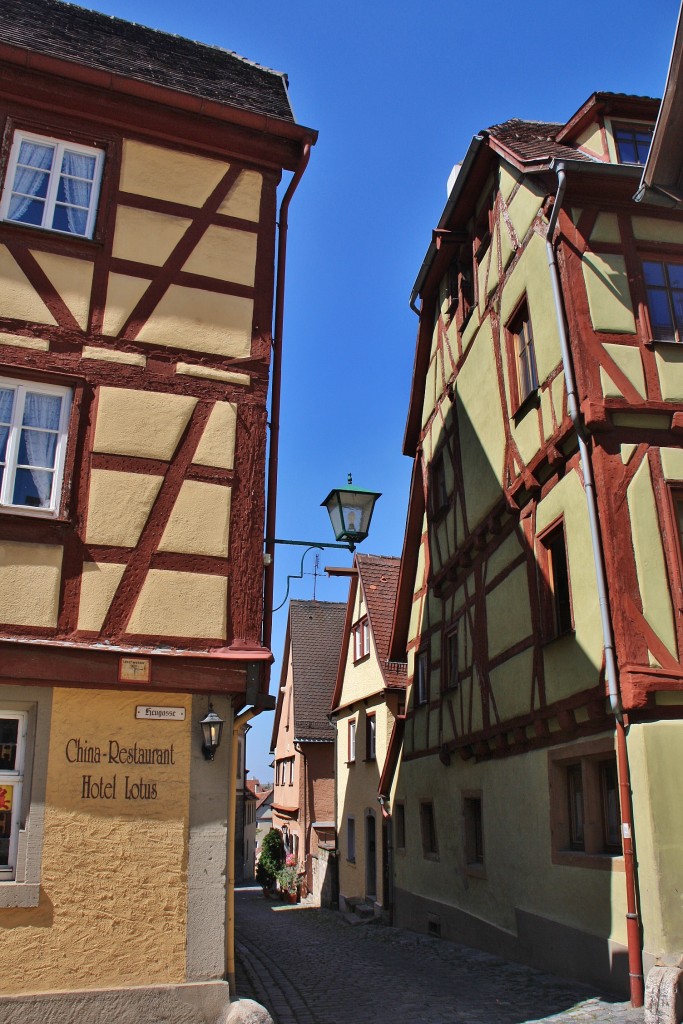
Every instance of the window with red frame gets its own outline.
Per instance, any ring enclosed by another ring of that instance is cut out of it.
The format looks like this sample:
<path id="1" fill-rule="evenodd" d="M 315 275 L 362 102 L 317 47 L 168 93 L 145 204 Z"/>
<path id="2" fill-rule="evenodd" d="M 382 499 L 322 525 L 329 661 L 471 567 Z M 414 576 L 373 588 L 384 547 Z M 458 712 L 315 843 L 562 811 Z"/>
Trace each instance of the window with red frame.
<path id="1" fill-rule="evenodd" d="M 506 327 L 506 334 L 511 357 L 509 361 L 512 365 L 511 379 L 513 412 L 537 389 L 539 385 L 532 325 L 526 298 L 520 305 Z"/>
<path id="2" fill-rule="evenodd" d="M 573 627 L 570 581 L 564 523 L 561 522 L 540 538 L 541 549 L 539 563 L 542 578 L 544 626 L 544 639 L 550 640 L 572 631 Z"/>
<path id="3" fill-rule="evenodd" d="M 427 703 L 429 698 L 429 656 L 427 650 L 421 650 L 416 657 L 415 672 L 415 681 L 416 705 L 423 705 Z"/>
<path id="4" fill-rule="evenodd" d="M 649 317 L 654 340 L 678 342 L 683 341 L 683 263 L 668 262 L 660 260 L 643 260 L 642 265 L 647 297 Z"/>

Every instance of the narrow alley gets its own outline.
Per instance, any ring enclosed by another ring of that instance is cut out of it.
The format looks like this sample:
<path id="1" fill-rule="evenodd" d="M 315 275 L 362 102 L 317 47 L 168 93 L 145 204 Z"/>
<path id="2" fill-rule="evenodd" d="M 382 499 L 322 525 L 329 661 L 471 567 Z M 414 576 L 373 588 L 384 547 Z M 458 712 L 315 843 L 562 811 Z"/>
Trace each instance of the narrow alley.
<path id="1" fill-rule="evenodd" d="M 340 913 L 304 905 L 295 907 L 264 899 L 259 888 L 247 887 L 236 891 L 237 984 L 240 997 L 253 998 L 268 1008 L 276 1024 L 462 1024 L 518 1024 L 541 1021 L 568 1024 L 641 1024 L 644 1013 L 585 987 L 463 946 L 379 924 L 349 925 Z"/>

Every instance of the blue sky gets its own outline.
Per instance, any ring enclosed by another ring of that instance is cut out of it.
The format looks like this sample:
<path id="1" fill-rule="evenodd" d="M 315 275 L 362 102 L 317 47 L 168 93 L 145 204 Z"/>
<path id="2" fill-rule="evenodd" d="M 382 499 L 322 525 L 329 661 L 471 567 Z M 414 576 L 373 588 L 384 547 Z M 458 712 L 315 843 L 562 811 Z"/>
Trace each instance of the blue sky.
<path id="1" fill-rule="evenodd" d="M 238 4 L 223 0 L 80 0 L 84 6 L 223 47 L 288 74 L 296 120 L 319 130 L 320 137 L 291 207 L 287 273 L 277 536 L 296 539 L 333 540 L 326 514 L 318 505 L 331 488 L 343 485 L 350 470 L 357 485 L 381 492 L 371 534 L 361 550 L 381 554 L 401 554 L 411 464 L 401 453 L 418 320 L 407 305 L 411 288 L 446 199 L 446 179 L 478 130 L 511 118 L 565 122 L 594 90 L 660 96 L 663 89 L 678 10 L 676 0 L 650 0 L 650 4 L 577 0 L 558 5 L 537 0 L 464 2 L 349 0 L 340 8 L 320 0 L 268 0 Z M 248 762 L 252 775 L 267 779 L 272 715 L 262 715 L 251 732 Z M 278 548 L 275 604 L 284 598 L 287 573 L 298 573 L 302 549 Z M 287 611 L 284 607 L 274 618 L 275 671 L 271 689 L 277 690 Z M 346 586 L 323 577 L 316 582 L 319 600 L 345 600 Z M 292 597 L 312 598 L 313 578 L 293 583 Z M 334 550 L 321 555 L 321 565 L 349 564 L 350 556 Z M 313 554 L 304 567 L 312 572 Z"/>

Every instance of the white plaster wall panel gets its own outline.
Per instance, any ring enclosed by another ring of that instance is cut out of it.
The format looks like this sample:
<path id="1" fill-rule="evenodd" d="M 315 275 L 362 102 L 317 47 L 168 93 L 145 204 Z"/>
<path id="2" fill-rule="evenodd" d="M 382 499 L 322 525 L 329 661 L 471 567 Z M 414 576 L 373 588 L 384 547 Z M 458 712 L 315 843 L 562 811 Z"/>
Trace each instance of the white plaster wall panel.
<path id="1" fill-rule="evenodd" d="M 170 460 L 197 402 L 196 398 L 159 393 L 144 392 L 122 388 L 100 387 L 98 394 L 97 418 L 93 447 L 94 451 L 114 454 L 131 455 L 143 458 Z"/>
<path id="2" fill-rule="evenodd" d="M 180 152 L 176 150 L 125 139 L 123 147 L 120 186 L 123 191 L 196 207 L 202 206 L 229 169 L 229 164 L 209 158 Z"/>
<path id="3" fill-rule="evenodd" d="M 228 582 L 226 577 L 170 570 L 151 569 L 148 573 L 127 628 L 128 632 L 148 635 L 222 639 L 226 638 Z"/>
<path id="4" fill-rule="evenodd" d="M 0 246 L 0 280 L 2 287 L 2 299 L 0 305 L 0 315 L 14 319 L 31 321 L 55 326 L 57 322 L 54 318 L 5 246 Z"/>
<path id="5" fill-rule="evenodd" d="M 12 334 L 0 333 L 0 345 L 5 345 L 13 347 L 26 348 L 33 349 L 39 351 L 49 351 L 49 343 L 47 340 L 24 337 Z"/>
<path id="6" fill-rule="evenodd" d="M 646 386 L 643 366 L 639 348 L 630 346 L 606 343 L 603 347 L 644 400 L 646 397 Z M 618 386 L 609 375 L 609 371 L 601 366 L 600 371 L 603 394 L 607 397 L 622 397 L 622 393 Z"/>
<path id="7" fill-rule="evenodd" d="M 106 302 L 102 328 L 104 336 L 116 337 L 135 308 L 149 286 L 150 281 L 143 278 L 136 278 L 125 275 L 110 273 L 108 279 Z"/>
<path id="8" fill-rule="evenodd" d="M 125 547 L 134 547 L 138 541 L 163 481 L 163 477 L 144 474 L 95 469 L 91 473 L 88 503 L 88 509 L 85 539 L 87 543 Z"/>
<path id="9" fill-rule="evenodd" d="M 671 600 L 668 584 L 668 577 L 661 540 L 661 525 L 658 517 L 652 485 L 649 463 L 646 458 L 635 474 L 627 492 L 632 529 L 633 546 L 644 617 L 672 655 L 677 658 L 677 647 Z"/>
<path id="10" fill-rule="evenodd" d="M 125 569 L 125 564 L 86 562 L 83 567 L 81 583 L 78 623 L 77 628 L 81 630 L 98 632 L 101 628 Z"/>
<path id="11" fill-rule="evenodd" d="M 212 410 L 196 450 L 193 462 L 196 464 L 231 470 L 234 464 L 234 459 L 237 413 L 237 404 L 226 402 L 216 402 Z"/>
<path id="12" fill-rule="evenodd" d="M 228 551 L 231 487 L 198 481 L 186 480 L 182 485 L 159 545 L 159 550 L 220 557 L 227 557 Z"/>
<path id="13" fill-rule="evenodd" d="M 63 548 L 59 545 L 37 544 L 21 542 L 1 541 L 0 546 L 0 622 L 13 625 L 27 625 L 52 628 L 57 626 Z"/>
<path id="14" fill-rule="evenodd" d="M 258 221 L 260 217 L 260 208 L 262 188 L 262 175 L 256 171 L 244 170 L 240 175 L 235 185 L 219 208 L 219 213 L 224 215 L 237 217 L 254 222 Z"/>
<path id="15" fill-rule="evenodd" d="M 238 296 L 227 295 L 175 285 L 171 285 L 137 335 L 138 340 L 148 343 L 203 352 L 223 356 L 246 357 L 251 351 L 253 300 Z"/>
<path id="16" fill-rule="evenodd" d="M 94 264 L 90 261 L 72 258 L 51 253 L 32 250 L 32 254 L 76 320 L 82 330 L 87 330 Z"/>
<path id="17" fill-rule="evenodd" d="M 254 283 L 257 243 L 257 233 L 214 225 L 210 225 L 183 266 L 184 271 L 252 287 Z"/>
<path id="18" fill-rule="evenodd" d="M 157 212 L 118 205 L 112 256 L 116 258 L 158 266 L 164 264 L 193 221 L 186 219 Z"/>

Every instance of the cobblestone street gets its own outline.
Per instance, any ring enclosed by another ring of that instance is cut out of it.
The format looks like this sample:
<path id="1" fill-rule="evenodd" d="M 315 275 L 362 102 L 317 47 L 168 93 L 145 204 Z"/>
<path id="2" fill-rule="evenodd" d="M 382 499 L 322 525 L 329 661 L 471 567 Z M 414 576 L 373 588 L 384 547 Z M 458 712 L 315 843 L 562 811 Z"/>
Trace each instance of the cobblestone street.
<path id="1" fill-rule="evenodd" d="M 291 907 L 264 899 L 259 888 L 244 888 L 236 891 L 236 938 L 238 995 L 253 998 L 267 1007 L 277 1024 L 520 1024 L 536 1020 L 559 1024 L 641 1024 L 644 1012 L 600 996 L 594 990 L 452 943 L 377 924 L 350 926 L 339 913 L 315 908 Z"/>

